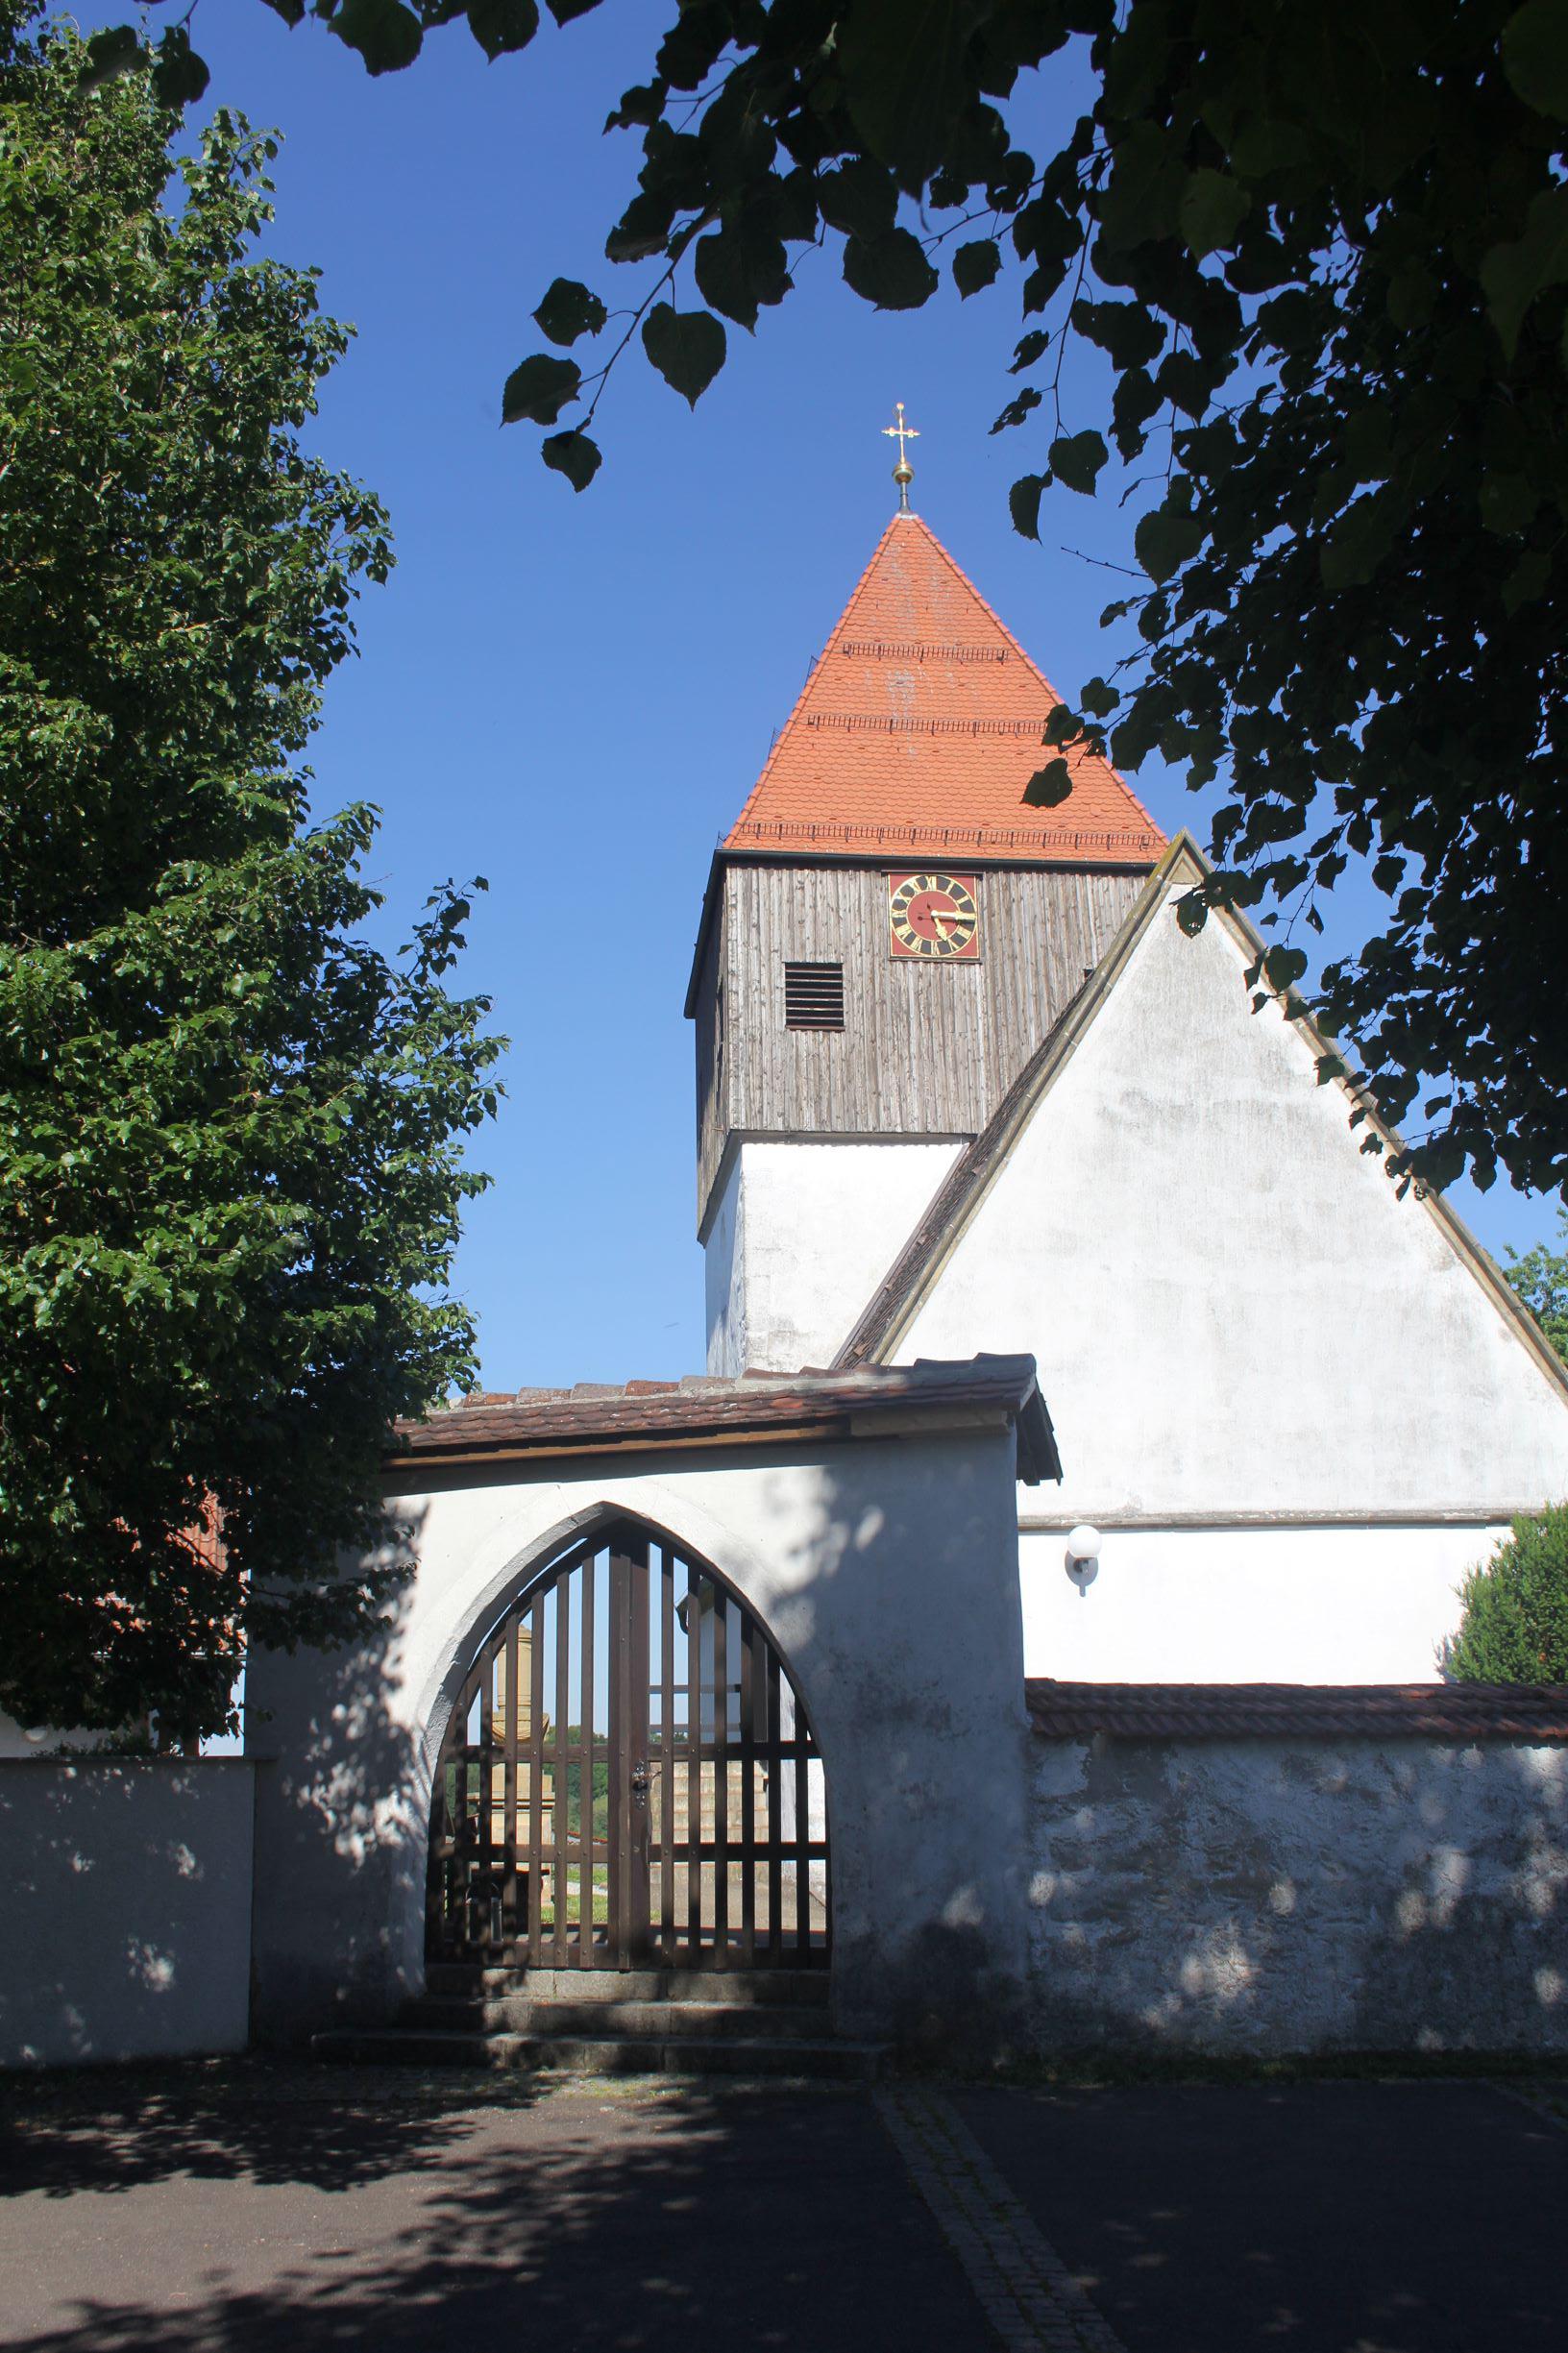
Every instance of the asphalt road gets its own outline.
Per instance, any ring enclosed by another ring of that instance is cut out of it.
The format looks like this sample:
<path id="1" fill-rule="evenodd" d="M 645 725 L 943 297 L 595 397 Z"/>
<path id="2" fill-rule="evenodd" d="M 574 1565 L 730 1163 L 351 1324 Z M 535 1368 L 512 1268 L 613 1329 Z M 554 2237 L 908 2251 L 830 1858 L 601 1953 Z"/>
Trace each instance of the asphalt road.
<path id="1" fill-rule="evenodd" d="M 1536 2110 L 1512 2091 L 1482 2082 L 1327 2082 L 1280 2085 L 1177 2085 L 1046 2096 L 984 2091 L 952 2096 L 959 2114 L 1129 2353 L 1562 2353 L 1568 2346 L 1568 2131 L 1549 2093 Z"/>
<path id="2" fill-rule="evenodd" d="M 992 2328 L 928 2194 L 917 2190 L 870 2096 L 861 2091 L 569 2085 L 485 2105 L 485 2089 L 242 2067 L 168 2075 L 8 2084 L 0 2148 L 0 2343 L 31 2353 L 572 2353 L 573 2348 L 786 2348 L 796 2353 L 1079 2343 L 1067 2316 L 1061 2336 Z M 1568 2344 L 1568 2134 L 1548 2111 L 1488 2083 L 1133 2087 L 1048 2094 L 994 2088 L 950 2091 L 944 2104 L 1128 2353 L 1518 2353 Z"/>

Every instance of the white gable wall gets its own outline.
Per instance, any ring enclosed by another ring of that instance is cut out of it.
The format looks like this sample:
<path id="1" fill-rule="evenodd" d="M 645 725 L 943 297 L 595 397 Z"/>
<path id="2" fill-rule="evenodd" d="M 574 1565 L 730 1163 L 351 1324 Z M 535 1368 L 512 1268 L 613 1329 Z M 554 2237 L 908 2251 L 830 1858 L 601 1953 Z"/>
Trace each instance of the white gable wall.
<path id="1" fill-rule="evenodd" d="M 1409 1523 L 1225 1525 L 1171 1528 L 1157 1522 L 1103 1529 L 1098 1574 L 1082 1591 L 1066 1570 L 1065 1527 L 1020 1532 L 1020 1575 L 1027 1674 L 1090 1681 L 1405 1683 L 1436 1679 L 1441 1644 L 1459 1620 L 1458 1587 L 1466 1569 L 1486 1557 L 1507 1527 L 1477 1518 L 1463 1526 Z M 1044 1489 L 1021 1491 L 1021 1510 L 1038 1513 Z"/>
<path id="2" fill-rule="evenodd" d="M 949 1141 L 743 1141 L 735 1149 L 704 1238 L 709 1374 L 730 1378 L 750 1369 L 788 1371 L 830 1364 L 853 1321 L 914 1227 L 963 1146 Z"/>
<path id="3" fill-rule="evenodd" d="M 1241 977 L 1249 953 L 1221 921 L 1188 941 L 1172 914 L 1173 890 L 1032 1117 L 894 1354 L 897 1362 L 992 1350 L 1034 1353 L 1066 1465 L 1063 1489 L 1021 1491 L 1020 1509 L 1109 1526 L 1099 1580 L 1081 1596 L 1064 1575 L 1061 1533 L 1024 1537 L 1024 1606 L 1029 1672 L 1068 1676 L 1397 1680 L 1433 1675 L 1434 1646 L 1458 1615 L 1453 1586 L 1512 1511 L 1568 1493 L 1568 1399 L 1425 1203 L 1397 1191 L 1348 1126 L 1345 1092 L 1315 1084 L 1313 1045 L 1272 1006 L 1254 1017 Z M 1466 1524 L 1421 1527 L 1439 1513 Z"/>

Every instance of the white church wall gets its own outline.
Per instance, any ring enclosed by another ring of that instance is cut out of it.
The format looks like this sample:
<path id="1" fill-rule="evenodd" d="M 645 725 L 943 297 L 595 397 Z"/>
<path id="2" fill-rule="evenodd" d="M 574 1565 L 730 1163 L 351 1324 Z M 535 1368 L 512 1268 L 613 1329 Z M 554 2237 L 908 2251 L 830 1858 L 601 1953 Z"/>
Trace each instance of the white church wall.
<path id="1" fill-rule="evenodd" d="M 1251 2055 L 1335 2050 L 1568 2049 L 1568 1978 L 1562 1934 L 1568 1897 L 1568 1749 L 1497 1738 L 1153 1736 L 1036 1738 L 1031 1910 L 1033 2039 L 1040 2049 L 1171 2047 Z"/>
<path id="2" fill-rule="evenodd" d="M 897 1361 L 994 1350 L 1034 1353 L 1066 1468 L 1049 1507 L 1067 1520 L 1141 1523 L 1082 1604 L 1071 1590 L 1031 1619 L 1031 1669 L 1115 1678 L 1143 1674 L 1153 1654 L 1192 1657 L 1195 1672 L 1300 1675 L 1309 1655 L 1334 1679 L 1432 1674 L 1432 1649 L 1453 1621 L 1452 1583 L 1510 1514 L 1568 1493 L 1568 1397 L 1414 1191 L 1403 1200 L 1349 1126 L 1343 1091 L 1316 1085 L 1312 1046 L 1273 1006 L 1254 1017 L 1241 982 L 1243 948 L 1217 920 L 1188 941 L 1168 906 L 1144 937 L 1024 1131 L 894 1353 Z M 1299 1532 L 1206 1543 L 1175 1526 L 1240 1514 L 1296 1522 Z M 1314 1531 L 1312 1517 L 1359 1514 L 1398 1526 Z M 1436 1512 L 1468 1517 L 1475 1532 L 1416 1526 Z M 1380 1581 L 1376 1601 L 1357 1592 L 1361 1576 Z M 1020 1490 L 1020 1510 L 1039 1511 L 1041 1497 Z"/>
<path id="3" fill-rule="evenodd" d="M 258 2031 L 287 2039 L 319 2024 L 382 2017 L 423 1983 L 424 1891 L 430 1776 L 450 1706 L 477 1642 L 527 1571 L 599 1516 L 626 1511 L 646 1518 L 713 1563 L 751 1604 L 796 1676 L 823 1754 L 831 1843 L 834 2016 L 846 2031 L 964 2034 L 1017 1998 L 1023 1973 L 1026 1759 L 1012 1433 L 859 1441 L 802 1456 L 772 1451 L 622 1458 L 606 1456 L 559 1477 L 508 1469 L 388 1506 L 409 1578 L 384 1643 L 325 1662 L 307 1654 L 253 1657 L 249 1686 L 258 1743 L 272 1758 L 257 1794 L 257 1970 Z"/>
<path id="4" fill-rule="evenodd" d="M 37 1725 L 24 1727 L 0 1709 L 0 1759 L 31 1759 L 49 1754 L 63 1746 L 90 1747 L 103 1738 L 103 1733 L 82 1728 L 66 1728 Z"/>
<path id="5" fill-rule="evenodd" d="M 1066 1573 L 1064 1529 L 1027 1530 L 1019 1536 L 1026 1674 L 1071 1680 L 1153 1681 L 1419 1682 L 1436 1678 L 1438 1644 L 1458 1623 L 1458 1586 L 1466 1569 L 1485 1558 L 1507 1529 L 1408 1526 L 1361 1527 L 1129 1529 L 1103 1532 L 1098 1572 L 1082 1589 Z M 1040 1490 L 1020 1490 L 1029 1507 L 1039 1507 Z"/>
<path id="6" fill-rule="evenodd" d="M 737 1146 L 704 1238 L 709 1373 L 729 1377 L 750 1369 L 788 1371 L 830 1364 L 851 1325 L 963 1147 L 957 1140 L 942 1141 L 746 1141 Z"/>

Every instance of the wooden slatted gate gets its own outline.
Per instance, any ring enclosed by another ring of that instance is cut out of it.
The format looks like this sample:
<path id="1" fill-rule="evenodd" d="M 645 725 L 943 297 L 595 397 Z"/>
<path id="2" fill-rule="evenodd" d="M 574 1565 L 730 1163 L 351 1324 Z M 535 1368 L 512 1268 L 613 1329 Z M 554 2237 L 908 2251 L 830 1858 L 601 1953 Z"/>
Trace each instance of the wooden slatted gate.
<path id="1" fill-rule="evenodd" d="M 546 1967 L 727 1969 L 826 1966 L 830 1941 L 827 1826 L 822 1765 L 799 1694 L 758 1621 L 715 1571 L 630 1523 L 591 1535 L 551 1564 L 526 1587 L 481 1641 L 448 1725 L 432 1798 L 428 1920 L 429 1957 Z"/>

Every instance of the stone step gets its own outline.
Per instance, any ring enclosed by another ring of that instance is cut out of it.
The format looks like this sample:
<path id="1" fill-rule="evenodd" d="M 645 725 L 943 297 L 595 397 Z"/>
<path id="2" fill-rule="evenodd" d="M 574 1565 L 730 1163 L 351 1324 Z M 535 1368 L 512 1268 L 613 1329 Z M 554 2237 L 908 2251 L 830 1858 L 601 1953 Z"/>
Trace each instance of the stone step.
<path id="1" fill-rule="evenodd" d="M 826 2024 L 821 2006 L 701 2001 L 692 1998 L 659 2000 L 542 1999 L 522 1994 L 477 1999 L 429 1994 L 408 2004 L 396 2021 L 400 2027 L 420 2031 L 478 2033 L 508 2032 L 535 2036 L 610 2036 L 658 2040 L 694 2037 L 798 2041 L 822 2038 Z"/>
<path id="2" fill-rule="evenodd" d="M 592 2075 L 653 2074 L 810 2077 L 814 2079 L 872 2080 L 880 2071 L 887 2050 L 885 2046 L 841 2042 L 684 2036 L 636 2038 L 613 2035 L 537 2036 L 509 2033 L 479 2034 L 392 2027 L 377 2030 L 335 2029 L 313 2037 L 312 2053 L 325 2060 L 351 2065 L 404 2065 L 433 2069 L 453 2067 Z"/>
<path id="3" fill-rule="evenodd" d="M 427 1995 L 487 2000 L 521 1996 L 550 2000 L 595 2001 L 690 2001 L 768 2008 L 790 2005 L 824 2009 L 830 1997 L 827 1970 L 729 1972 L 659 1968 L 628 1970 L 486 1968 L 465 1963 L 431 1963 L 427 1969 Z"/>

